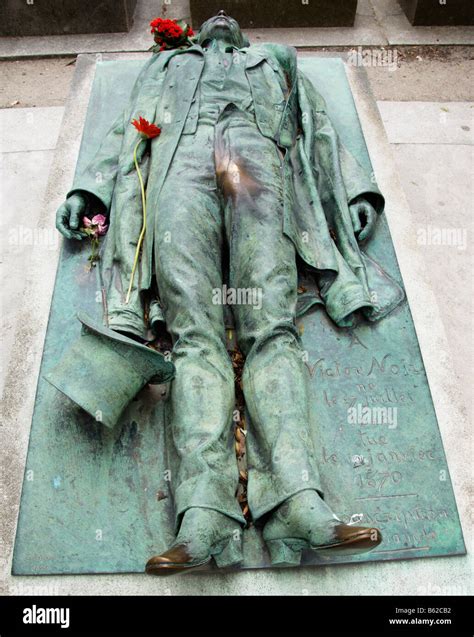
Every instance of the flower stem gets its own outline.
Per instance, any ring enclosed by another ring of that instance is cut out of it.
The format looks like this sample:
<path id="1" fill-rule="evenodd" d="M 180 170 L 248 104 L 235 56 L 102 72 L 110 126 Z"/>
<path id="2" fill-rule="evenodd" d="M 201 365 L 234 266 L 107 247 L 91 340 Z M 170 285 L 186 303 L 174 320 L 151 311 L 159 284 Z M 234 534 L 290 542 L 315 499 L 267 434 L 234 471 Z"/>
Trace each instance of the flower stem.
<path id="1" fill-rule="evenodd" d="M 147 141 L 146 139 L 140 138 L 135 146 L 133 156 L 135 166 L 140 184 L 142 201 L 143 216 L 142 229 L 138 241 L 132 270 L 130 283 L 128 289 L 125 303 L 128 304 L 130 299 L 135 273 L 139 258 L 141 248 L 146 231 L 147 218 L 145 189 L 143 179 L 137 159 L 137 153 L 139 145 L 143 141 Z"/>

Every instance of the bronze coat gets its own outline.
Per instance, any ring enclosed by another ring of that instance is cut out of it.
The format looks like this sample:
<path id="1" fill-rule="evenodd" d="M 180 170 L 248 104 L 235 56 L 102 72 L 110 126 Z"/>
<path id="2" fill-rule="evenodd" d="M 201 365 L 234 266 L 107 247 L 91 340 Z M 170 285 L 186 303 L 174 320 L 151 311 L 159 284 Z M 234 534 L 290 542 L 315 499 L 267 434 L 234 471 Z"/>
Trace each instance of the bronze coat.
<path id="1" fill-rule="evenodd" d="M 244 49 L 247 54 L 246 71 L 253 98 L 257 124 L 262 134 L 274 140 L 286 155 L 281 168 L 285 186 L 284 232 L 293 242 L 302 261 L 315 273 L 320 295 L 309 294 L 301 295 L 297 312 L 299 316 L 316 304 L 324 304 L 330 317 L 340 326 L 351 326 L 355 310 L 361 309 L 369 320 L 382 318 L 403 300 L 403 291 L 381 268 L 361 252 L 350 221 L 349 204 L 358 197 L 365 196 L 380 214 L 383 210 L 384 200 L 374 181 L 343 146 L 326 112 L 324 101 L 304 75 L 297 70 L 296 49 L 276 44 L 263 44 Z M 142 207 L 139 185 L 133 161 L 133 150 L 139 137 L 130 120 L 141 116 L 162 127 L 162 135 L 140 146 L 139 159 L 147 190 L 148 229 L 153 229 L 159 194 L 182 133 L 193 133 L 197 128 L 199 109 L 199 82 L 204 64 L 203 49 L 197 44 L 190 48 L 154 54 L 144 66 L 134 86 L 129 104 L 108 132 L 95 157 L 83 172 L 76 176 L 71 192 L 82 190 L 90 192 L 99 198 L 110 213 L 110 228 L 105 244 L 102 264 L 104 277 L 109 287 L 109 312 L 123 317 L 123 328 L 130 324 L 130 332 L 145 334 L 148 326 L 142 317 L 149 312 L 145 292 L 151 290 L 153 275 L 153 231 L 147 231 L 141 258 L 136 288 L 129 304 L 125 307 L 124 299 L 130 278 L 134 249 L 141 229 Z M 161 318 L 156 297 L 152 307 L 153 320 Z"/>

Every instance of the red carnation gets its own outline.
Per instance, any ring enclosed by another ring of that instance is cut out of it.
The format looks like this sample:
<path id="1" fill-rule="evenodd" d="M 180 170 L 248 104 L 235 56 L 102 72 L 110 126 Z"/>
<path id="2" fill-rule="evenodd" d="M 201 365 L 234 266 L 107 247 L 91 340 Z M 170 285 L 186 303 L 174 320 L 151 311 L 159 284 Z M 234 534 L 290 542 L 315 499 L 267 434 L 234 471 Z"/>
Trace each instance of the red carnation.
<path id="1" fill-rule="evenodd" d="M 138 120 L 134 119 L 131 123 L 144 138 L 153 139 L 161 134 L 161 128 L 154 124 L 152 124 L 144 118 L 140 116 Z"/>
<path id="2" fill-rule="evenodd" d="M 177 39 L 181 38 L 184 34 L 183 29 L 173 20 L 157 18 L 150 22 L 151 32 L 160 37 L 170 39 Z"/>
<path id="3" fill-rule="evenodd" d="M 142 246 L 146 231 L 147 224 L 146 205 L 146 189 L 137 154 L 140 144 L 144 141 L 155 138 L 161 134 L 161 128 L 156 125 L 151 123 L 143 117 L 139 116 L 139 120 L 135 119 L 131 122 L 138 132 L 139 136 L 134 148 L 133 155 L 134 164 L 136 169 L 141 192 L 142 202 L 143 219 L 142 228 L 139 237 L 135 254 L 130 281 L 126 297 L 125 303 L 128 304 L 132 290 L 134 278 L 139 259 Z"/>
<path id="4" fill-rule="evenodd" d="M 160 51 L 167 49 L 172 49 L 191 44 L 188 39 L 195 35 L 191 27 L 183 21 L 159 18 L 156 18 L 150 22 L 151 32 L 154 36 L 155 43 L 160 47 Z"/>

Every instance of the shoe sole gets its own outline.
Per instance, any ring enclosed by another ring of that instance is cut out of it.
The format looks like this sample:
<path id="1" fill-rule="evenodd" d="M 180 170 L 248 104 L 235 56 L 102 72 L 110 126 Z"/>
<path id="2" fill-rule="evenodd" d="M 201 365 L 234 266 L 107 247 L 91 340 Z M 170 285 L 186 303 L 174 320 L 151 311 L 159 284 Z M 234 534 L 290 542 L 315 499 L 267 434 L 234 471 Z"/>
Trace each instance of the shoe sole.
<path id="1" fill-rule="evenodd" d="M 184 565 L 170 562 L 151 566 L 146 568 L 145 572 L 149 575 L 160 576 L 168 576 L 188 573 L 192 571 L 195 572 L 206 570 L 212 559 L 210 556 L 207 560 L 193 565 Z"/>
<path id="2" fill-rule="evenodd" d="M 382 536 L 378 532 L 378 541 L 373 540 L 370 533 L 366 531 L 358 534 L 342 542 L 327 545 L 315 546 L 308 545 L 307 541 L 297 538 L 288 538 L 276 540 L 267 540 L 267 546 L 269 550 L 271 559 L 273 565 L 288 566 L 298 566 L 301 561 L 302 552 L 310 550 L 316 552 L 321 555 L 355 555 L 365 553 L 372 550 L 382 542 Z"/>

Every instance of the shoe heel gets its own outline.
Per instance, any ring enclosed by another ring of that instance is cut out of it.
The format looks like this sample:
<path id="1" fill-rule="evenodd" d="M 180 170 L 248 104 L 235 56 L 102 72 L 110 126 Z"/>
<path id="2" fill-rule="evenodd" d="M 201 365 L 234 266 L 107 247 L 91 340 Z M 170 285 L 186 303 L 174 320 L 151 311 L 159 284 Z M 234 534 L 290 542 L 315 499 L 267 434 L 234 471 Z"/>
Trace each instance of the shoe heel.
<path id="1" fill-rule="evenodd" d="M 301 561 L 301 550 L 293 548 L 283 540 L 270 540 L 266 542 L 270 555 L 272 565 L 277 566 L 298 566 Z"/>
<path id="2" fill-rule="evenodd" d="M 240 537 L 238 540 L 231 539 L 221 552 L 213 556 L 215 562 L 218 568 L 227 568 L 238 564 L 243 561 L 242 541 Z"/>

